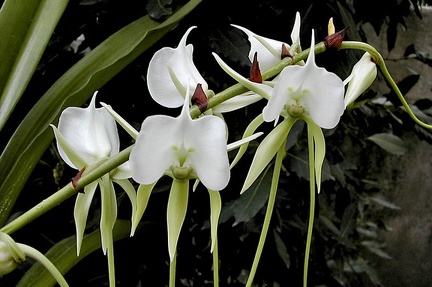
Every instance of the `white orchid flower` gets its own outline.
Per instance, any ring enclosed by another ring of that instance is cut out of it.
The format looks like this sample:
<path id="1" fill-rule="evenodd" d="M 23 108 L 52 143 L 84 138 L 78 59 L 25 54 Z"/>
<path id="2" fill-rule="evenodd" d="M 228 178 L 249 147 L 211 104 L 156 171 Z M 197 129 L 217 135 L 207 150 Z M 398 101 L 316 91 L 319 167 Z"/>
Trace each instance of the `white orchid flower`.
<path id="1" fill-rule="evenodd" d="M 152 98 L 161 105 L 170 108 L 174 108 L 182 106 L 184 102 L 184 96 L 188 87 L 196 88 L 199 84 L 202 90 L 206 95 L 213 94 L 204 78 L 200 74 L 193 61 L 193 44 L 186 44 L 187 38 L 189 34 L 196 26 L 192 26 L 186 32 L 182 38 L 177 48 L 164 47 L 155 53 L 150 61 L 147 76 L 147 82 L 149 91 Z M 255 94 L 245 93 L 227 101 L 213 108 L 214 113 L 230 112 L 256 102 L 263 98 Z"/>
<path id="2" fill-rule="evenodd" d="M 286 43 L 258 35 L 247 29 L 238 25 L 231 25 L 243 31 L 248 37 L 251 47 L 248 55 L 251 62 L 253 62 L 254 55 L 257 53 L 260 65 L 260 69 L 263 71 L 267 70 L 279 63 L 283 54 L 282 47 L 284 45 L 289 53 L 293 56 L 300 48 L 300 15 L 297 11 L 293 28 L 291 35 L 292 44 L 291 46 Z"/>
<path id="3" fill-rule="evenodd" d="M 310 117 L 319 126 L 323 128 L 330 129 L 334 127 L 338 124 L 340 117 L 343 113 L 345 108 L 343 100 L 344 96 L 344 85 L 342 81 L 336 74 L 329 72 L 324 68 L 318 67 L 315 62 L 314 43 L 315 45 L 314 34 L 312 30 L 311 49 L 306 64 L 303 66 L 294 65 L 285 67 L 280 74 L 267 104 L 263 111 L 263 119 L 268 122 L 276 120 L 280 114 L 293 117 L 304 116 Z"/>
<path id="4" fill-rule="evenodd" d="M 239 74 L 227 65 L 217 54 L 212 53 L 222 68 L 242 85 L 269 100 L 263 111 L 263 119 L 268 122 L 276 120 L 280 115 L 286 116 L 297 117 L 304 116 L 311 117 L 316 124 L 323 128 L 333 128 L 339 121 L 340 117 L 344 111 L 344 85 L 341 79 L 335 74 L 327 71 L 326 69 L 319 67 L 315 64 L 314 43 L 314 35 L 312 31 L 312 37 L 311 48 L 307 62 L 304 66 L 293 65 L 285 67 L 279 75 L 273 87 L 264 83 L 256 83 L 249 80 Z"/>
<path id="5" fill-rule="evenodd" d="M 227 149 L 226 129 L 225 122 L 219 117 L 212 115 L 205 115 L 195 120 L 191 118 L 189 110 L 189 91 L 188 89 L 181 113 L 177 118 L 164 115 L 156 115 L 147 117 L 144 121 L 130 155 L 130 162 L 133 180 L 141 184 L 138 193 L 138 218 L 142 215 L 146 207 L 149 196 L 156 182 L 164 175 L 170 175 L 173 179 L 167 209 L 168 249 L 171 261 L 174 260 L 177 243 L 181 228 L 186 214 L 190 179 L 199 179 L 209 191 L 211 199 L 212 229 L 212 247 L 216 239 L 215 232 L 217 226 L 216 222 L 220 212 L 220 197 L 216 192 L 226 187 L 230 178 L 230 172 Z"/>
<path id="6" fill-rule="evenodd" d="M 171 174 L 173 178 L 178 180 L 198 178 L 208 189 L 217 190 L 225 189 L 230 177 L 229 166 L 227 152 L 226 130 L 224 121 L 218 117 L 210 115 L 193 120 L 190 116 L 189 109 L 189 97 L 184 102 L 181 114 L 176 118 L 164 115 L 156 115 L 147 117 L 144 121 L 130 156 L 130 162 L 133 179 L 142 184 L 151 184 L 155 182 L 167 172 Z"/>
<path id="7" fill-rule="evenodd" d="M 188 85 L 195 87 L 200 83 L 204 91 L 207 91 L 208 85 L 195 66 L 193 62 L 193 44 L 186 44 L 187 38 L 192 29 L 197 27 L 192 25 L 186 32 L 182 38 L 177 48 L 164 47 L 156 52 L 149 63 L 147 77 L 148 88 L 151 96 L 156 102 L 165 107 L 174 108 L 182 106 Z"/>
<path id="8" fill-rule="evenodd" d="M 60 155 L 65 162 L 71 167 L 80 171 L 79 176 L 87 170 L 91 169 L 93 164 L 99 163 L 119 153 L 120 143 L 115 120 L 111 116 L 105 108 L 96 108 L 95 104 L 97 91 L 93 96 L 89 105 L 87 108 L 70 107 L 65 109 L 62 113 L 59 119 L 58 128 L 52 125 L 57 142 L 57 147 Z M 117 183 L 125 190 L 132 202 L 134 208 L 136 204 L 136 194 L 134 188 L 128 179 L 131 177 L 128 161 L 107 174 L 85 187 L 83 192 L 78 194 L 75 204 L 74 215 L 76 227 L 77 245 L 77 254 L 79 255 L 89 210 L 92 199 L 98 186 L 101 192 L 101 219 L 100 223 L 102 247 L 103 252 L 106 253 L 107 249 L 112 248 L 112 231 L 117 215 L 117 206 L 115 193 L 113 182 Z"/>
<path id="9" fill-rule="evenodd" d="M 344 82 L 346 84 L 348 81 L 348 86 L 345 95 L 345 108 L 353 102 L 371 86 L 377 75 L 377 69 L 376 65 L 372 60 L 371 56 L 367 51 L 358 62 L 354 66 L 351 73 L 348 77 Z"/>

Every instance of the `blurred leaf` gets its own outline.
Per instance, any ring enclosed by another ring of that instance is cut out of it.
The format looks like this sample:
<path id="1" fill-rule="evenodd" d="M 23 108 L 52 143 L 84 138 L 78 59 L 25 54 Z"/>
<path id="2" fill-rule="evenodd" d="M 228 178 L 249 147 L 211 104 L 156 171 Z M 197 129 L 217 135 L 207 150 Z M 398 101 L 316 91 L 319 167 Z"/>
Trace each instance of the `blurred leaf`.
<path id="1" fill-rule="evenodd" d="M 375 197 L 370 197 L 371 200 L 383 206 L 388 208 L 397 210 L 402 209 L 398 206 L 397 206 L 394 204 L 383 199 Z"/>
<path id="2" fill-rule="evenodd" d="M 44 95 L 35 105 L 20 124 L 0 157 L 0 208 L 0 226 L 3 226 L 18 195 L 36 164 L 53 139 L 53 135 L 49 125 L 56 122 L 62 111 L 68 106 L 80 106 L 97 90 L 117 74 L 125 67 L 170 31 L 190 12 L 199 4 L 201 0 L 191 0 L 175 13 L 162 23 L 155 22 L 147 15 L 131 23 L 112 35 L 89 53 L 63 75 Z"/>
<path id="3" fill-rule="evenodd" d="M 287 248 L 285 244 L 279 235 L 276 231 L 277 230 L 273 230 L 273 232 L 275 240 L 276 248 L 279 255 L 285 264 L 288 270 L 290 266 L 290 257 L 288 253 Z"/>
<path id="4" fill-rule="evenodd" d="M 367 139 L 372 141 L 385 150 L 390 153 L 397 155 L 403 155 L 406 151 L 406 146 L 402 139 L 392 134 L 386 133 L 379 133 L 373 135 L 369 137 L 367 137 Z"/>
<path id="5" fill-rule="evenodd" d="M 412 75 L 410 75 L 406 77 L 397 83 L 397 85 L 400 91 L 403 95 L 407 94 L 415 84 L 419 81 L 420 77 L 420 75 L 416 72 L 411 69 L 410 71 L 415 73 Z M 393 90 L 390 90 L 392 91 L 385 95 L 388 100 L 395 106 L 399 106 L 400 105 L 400 101 L 396 94 Z"/>
<path id="6" fill-rule="evenodd" d="M 335 177 L 340 183 L 344 188 L 346 185 L 345 175 L 346 171 L 342 169 L 341 165 L 339 164 L 329 165 L 331 175 Z"/>
<path id="7" fill-rule="evenodd" d="M 64 239 L 53 246 L 45 255 L 57 268 L 63 275 L 66 273 L 88 255 L 96 250 L 101 248 L 100 231 L 98 230 L 84 236 L 80 253 L 80 257 L 76 255 L 76 236 L 74 235 Z M 18 283 L 16 287 L 23 287 L 27 286 L 38 287 L 52 287 L 57 283 L 50 273 L 43 265 L 37 262 L 28 270 Z M 114 241 L 129 237 L 130 233 L 130 221 L 122 220 L 117 220 L 114 226 L 113 233 L 113 237 Z"/>
<path id="8" fill-rule="evenodd" d="M 358 233 L 359 233 L 363 235 L 368 237 L 375 238 L 378 236 L 376 230 L 371 230 L 361 227 L 357 227 L 356 229 Z"/>
<path id="9" fill-rule="evenodd" d="M 169 7 L 165 7 L 172 3 L 172 0 L 149 0 L 146 7 L 148 13 L 150 17 L 157 20 L 164 16 L 172 14 L 172 9 Z"/>
<path id="10" fill-rule="evenodd" d="M 360 243 L 368 249 L 368 250 L 382 258 L 388 259 L 392 259 L 392 257 L 384 251 L 383 252 L 382 248 L 384 245 L 384 244 L 376 242 L 377 241 L 363 241 Z"/>
<path id="11" fill-rule="evenodd" d="M 348 237 L 351 233 L 356 223 L 357 217 L 357 205 L 354 203 L 349 204 L 344 211 L 343 215 L 341 219 L 340 233 L 341 237 Z"/>
<path id="12" fill-rule="evenodd" d="M 236 225 L 242 222 L 246 222 L 253 218 L 265 205 L 267 201 L 269 195 L 269 191 L 271 184 L 272 173 L 269 170 L 270 164 L 263 172 L 259 179 L 254 182 L 249 189 L 244 192 L 240 197 L 234 200 L 229 202 L 223 206 L 221 216 L 220 223 L 224 222 L 234 215 L 235 218 L 235 223 L 232 225 Z"/>
<path id="13" fill-rule="evenodd" d="M 289 154 L 291 159 L 289 164 L 290 170 L 294 173 L 296 173 L 299 177 L 304 179 L 309 180 L 309 167 L 308 154 L 307 150 L 300 150 L 302 151 L 297 150 L 292 152 L 292 154 Z M 322 170 L 322 177 L 321 181 L 323 182 L 327 180 L 335 180 L 335 177 L 331 173 L 330 166 L 327 160 L 324 159 Z"/>
<path id="14" fill-rule="evenodd" d="M 0 130 L 3 128 L 10 115 L 24 92 L 33 74 L 49 40 L 54 30 L 68 3 L 68 0 L 43 0 L 41 1 L 30 1 L 28 9 L 30 12 L 24 11 L 28 8 L 19 1 L 6 1 L 0 12 L 0 26 L 2 30 L 0 38 L 0 42 L 5 42 L 0 45 L 0 63 L 2 63 L 0 70 Z M 18 39 L 14 39 L 16 34 Z"/>
<path id="15" fill-rule="evenodd" d="M 324 225 L 336 235 L 340 236 L 340 231 L 338 227 L 327 217 L 322 215 L 320 215 L 319 218 Z"/>

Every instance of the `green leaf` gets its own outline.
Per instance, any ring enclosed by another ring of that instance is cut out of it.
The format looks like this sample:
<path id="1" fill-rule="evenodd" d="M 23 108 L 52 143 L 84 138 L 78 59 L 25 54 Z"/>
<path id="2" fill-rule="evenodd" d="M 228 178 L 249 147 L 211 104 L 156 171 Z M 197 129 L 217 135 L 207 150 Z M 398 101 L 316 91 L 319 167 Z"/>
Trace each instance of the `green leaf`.
<path id="1" fill-rule="evenodd" d="M 76 256 L 76 239 L 75 235 L 62 240 L 54 245 L 45 255 L 57 268 L 63 275 L 66 273 L 88 255 L 96 250 L 101 248 L 100 231 L 98 230 L 85 236 L 83 240 L 80 256 Z M 35 263 L 26 273 L 21 279 L 17 285 L 17 287 L 31 286 L 34 287 L 49 287 L 53 286 L 57 283 L 50 273 L 39 263 Z M 130 232 L 130 222 L 125 220 L 117 220 L 113 230 L 113 237 L 114 241 L 128 237 Z"/>
<path id="2" fill-rule="evenodd" d="M 290 266 L 290 256 L 287 250 L 287 248 L 285 244 L 278 233 L 277 234 L 276 230 L 273 230 L 273 232 L 275 240 L 276 248 L 279 255 L 285 264 L 288 270 Z"/>
<path id="3" fill-rule="evenodd" d="M 373 135 L 369 137 L 367 137 L 367 139 L 372 141 L 385 150 L 390 153 L 397 155 L 403 155 L 406 151 L 406 146 L 402 139 L 392 134 L 386 133 L 379 133 Z"/>
<path id="4" fill-rule="evenodd" d="M 198 0 L 191 0 L 164 22 L 160 23 L 154 21 L 147 15 L 126 26 L 111 36 L 88 54 L 68 71 L 51 87 L 26 116 L 17 129 L 0 157 L 0 208 L 0 226 L 3 226 L 21 190 L 36 164 L 53 139 L 53 134 L 48 124 L 56 122 L 61 112 L 68 106 L 80 106 L 96 91 L 122 70 L 126 66 L 160 39 L 173 28 L 202 1 Z"/>
<path id="5" fill-rule="evenodd" d="M 148 4 L 147 4 L 146 8 L 150 16 L 154 19 L 159 19 L 163 16 L 169 15 L 172 13 L 172 9 L 169 7 L 165 7 L 172 3 L 172 0 L 149 0 Z"/>
<path id="6" fill-rule="evenodd" d="M 374 197 L 370 197 L 369 199 L 385 207 L 396 210 L 398 210 L 402 208 L 392 203 L 380 198 Z"/>
<path id="7" fill-rule="evenodd" d="M 30 5 L 20 3 L 20 1 L 6 1 L 1 9 L 0 20 L 0 26 L 2 30 L 0 38 L 0 57 L 0 89 L 1 93 L 0 102 L 0 130 L 1 130 L 21 97 L 31 78 L 55 28 L 68 3 L 68 0 L 44 0 L 40 1 L 28 1 Z"/>

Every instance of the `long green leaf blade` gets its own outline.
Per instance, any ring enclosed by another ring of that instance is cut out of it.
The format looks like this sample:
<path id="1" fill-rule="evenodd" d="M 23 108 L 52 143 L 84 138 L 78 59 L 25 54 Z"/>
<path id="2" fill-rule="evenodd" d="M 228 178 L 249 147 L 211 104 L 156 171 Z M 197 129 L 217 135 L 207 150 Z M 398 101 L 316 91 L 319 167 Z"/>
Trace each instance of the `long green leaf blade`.
<path id="1" fill-rule="evenodd" d="M 53 32 L 69 1 L 67 0 L 42 0 L 37 8 L 31 20 L 26 34 L 22 40 L 22 45 L 18 48 L 15 42 L 14 45 L 19 50 L 14 62 L 10 68 L 10 74 L 1 75 L 7 77 L 7 80 L 1 94 L 0 101 L 0 130 L 2 129 L 25 90 L 39 62 Z M 17 13 L 13 10 L 4 12 L 5 18 L 15 17 Z M 19 3 L 12 6 L 18 10 L 22 10 L 21 6 L 27 6 L 19 1 L 14 1 Z M 22 23 L 15 23 L 18 30 L 22 30 Z M 2 28 L 11 24 L 9 23 L 0 23 Z M 10 35 L 4 35 L 14 38 L 14 31 L 12 30 Z M 28 25 L 25 21 L 23 25 Z M 5 51 L 0 51 L 1 54 Z M 3 57 L 7 56 L 6 53 Z"/>

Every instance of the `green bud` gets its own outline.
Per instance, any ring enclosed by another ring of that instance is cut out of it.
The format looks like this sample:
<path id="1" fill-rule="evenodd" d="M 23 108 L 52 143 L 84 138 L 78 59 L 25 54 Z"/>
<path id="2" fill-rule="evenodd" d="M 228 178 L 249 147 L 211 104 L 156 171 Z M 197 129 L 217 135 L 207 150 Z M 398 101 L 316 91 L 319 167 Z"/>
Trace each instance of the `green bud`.
<path id="1" fill-rule="evenodd" d="M 0 276 L 7 274 L 13 271 L 18 265 L 14 258 L 10 249 L 4 242 L 0 241 Z"/>

